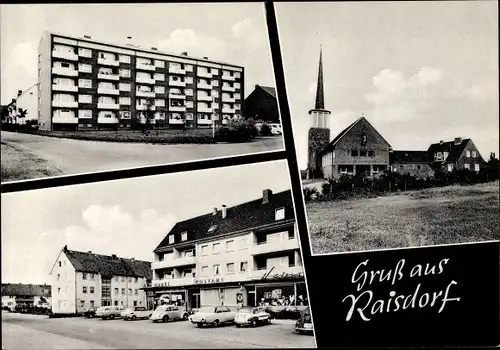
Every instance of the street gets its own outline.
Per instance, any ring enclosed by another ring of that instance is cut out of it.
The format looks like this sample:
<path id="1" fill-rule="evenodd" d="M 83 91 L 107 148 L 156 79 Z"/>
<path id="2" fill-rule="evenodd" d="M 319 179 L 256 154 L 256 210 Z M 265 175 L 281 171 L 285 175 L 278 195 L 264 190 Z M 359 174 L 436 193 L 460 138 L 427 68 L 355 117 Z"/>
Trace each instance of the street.
<path id="1" fill-rule="evenodd" d="M 52 166 L 57 167 L 64 175 L 100 171 L 104 171 L 189 161 L 248 154 L 270 151 L 274 151 L 284 149 L 282 137 L 267 137 L 259 138 L 249 143 L 225 144 L 170 144 L 166 145 L 154 144 L 106 142 L 63 139 L 42 136 L 1 131 L 1 138 L 2 142 L 28 151 L 49 162 Z"/>
<path id="2" fill-rule="evenodd" d="M 183 321 L 163 323 L 154 323 L 149 320 L 127 321 L 119 319 L 112 320 L 88 319 L 82 317 L 49 319 L 48 316 L 19 314 L 2 311 L 2 349 L 107 349 L 130 348 L 222 348 L 293 347 L 300 348 L 315 347 L 314 337 L 310 335 L 300 335 L 293 332 L 294 321 L 286 320 L 274 320 L 271 324 L 254 328 L 248 327 L 238 328 L 232 325 L 215 328 L 199 328 L 187 321 Z"/>

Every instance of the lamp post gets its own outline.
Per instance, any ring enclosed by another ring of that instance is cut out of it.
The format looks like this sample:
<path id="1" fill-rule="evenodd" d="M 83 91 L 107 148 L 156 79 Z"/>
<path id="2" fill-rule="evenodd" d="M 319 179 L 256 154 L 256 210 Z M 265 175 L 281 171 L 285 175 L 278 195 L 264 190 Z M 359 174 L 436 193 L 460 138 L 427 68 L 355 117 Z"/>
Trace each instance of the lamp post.
<path id="1" fill-rule="evenodd" d="M 212 130 L 213 138 L 215 142 L 215 113 L 213 113 L 214 111 L 214 107 L 212 107 Z M 216 97 L 212 96 L 212 106 L 215 104 L 215 98 Z"/>

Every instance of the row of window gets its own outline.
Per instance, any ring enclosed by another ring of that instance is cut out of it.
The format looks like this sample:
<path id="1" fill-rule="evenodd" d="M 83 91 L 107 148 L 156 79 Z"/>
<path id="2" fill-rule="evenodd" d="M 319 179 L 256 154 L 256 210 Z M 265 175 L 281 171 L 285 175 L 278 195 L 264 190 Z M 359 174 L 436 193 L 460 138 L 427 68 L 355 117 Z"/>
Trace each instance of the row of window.
<path id="1" fill-rule="evenodd" d="M 173 120 L 180 120 L 193 121 L 195 113 L 184 113 L 174 112 L 170 113 L 160 112 L 155 112 L 155 119 L 163 120 L 167 118 Z M 98 116 L 100 118 L 116 118 L 118 114 L 121 119 L 131 119 L 132 115 L 130 111 L 120 111 L 117 113 L 113 111 L 99 111 Z M 74 110 L 66 109 L 56 109 L 53 113 L 53 118 L 64 117 L 75 118 Z M 78 109 L 78 118 L 87 119 L 93 119 L 93 110 Z M 209 114 L 201 113 L 196 114 L 198 120 L 204 120 L 211 121 L 213 117 Z M 232 119 L 233 115 L 228 115 L 222 114 L 223 119 Z M 145 114 L 141 112 L 137 114 L 140 119 L 145 119 Z M 239 118 L 242 116 L 236 113 L 233 118 Z"/>
<path id="2" fill-rule="evenodd" d="M 138 289 L 136 289 L 128 288 L 128 295 L 130 296 L 134 295 L 138 295 Z M 114 293 L 115 295 L 119 295 L 120 289 L 118 288 L 114 288 Z M 126 295 L 126 290 L 125 288 L 121 288 L 121 295 Z"/>
<path id="3" fill-rule="evenodd" d="M 248 263 L 247 261 L 243 261 L 239 263 L 238 267 L 234 262 L 228 263 L 226 264 L 225 269 L 225 274 L 229 274 L 237 272 L 247 272 L 248 270 Z M 220 276 L 222 273 L 220 264 L 214 264 L 212 267 L 212 275 L 216 276 Z M 209 265 L 205 265 L 201 267 L 200 273 L 201 277 L 208 277 L 210 272 L 209 269 Z M 238 270 L 235 269 L 238 268 Z"/>
<path id="4" fill-rule="evenodd" d="M 449 154 L 449 152 L 445 152 L 447 151 L 443 152 L 436 152 L 434 155 L 434 159 L 438 161 L 442 161 L 446 160 L 446 159 Z M 474 158 L 478 157 L 478 155 L 476 151 L 472 151 L 466 150 L 466 157 L 469 158 L 471 157 Z"/>
<path id="5" fill-rule="evenodd" d="M 80 306 L 81 308 L 85 308 L 87 306 L 87 302 L 84 300 L 80 300 Z M 93 300 L 89 300 L 88 302 L 88 306 L 93 307 L 91 308 L 95 307 L 95 301 Z M 139 301 L 134 300 L 133 302 L 133 306 L 136 307 L 139 305 L 142 305 L 142 301 L 137 302 Z M 114 302 L 114 306 L 119 306 L 119 301 L 115 300 Z M 120 305 L 122 306 L 124 305 L 124 301 L 120 301 Z"/>

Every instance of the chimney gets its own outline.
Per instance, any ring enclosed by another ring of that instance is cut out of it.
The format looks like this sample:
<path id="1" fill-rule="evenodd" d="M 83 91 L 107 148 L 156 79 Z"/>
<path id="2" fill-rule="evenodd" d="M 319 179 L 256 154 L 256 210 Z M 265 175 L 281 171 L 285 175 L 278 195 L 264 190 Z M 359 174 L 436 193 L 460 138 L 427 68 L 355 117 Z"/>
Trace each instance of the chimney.
<path id="1" fill-rule="evenodd" d="M 227 209 L 226 205 L 222 205 L 222 219 L 225 219 L 227 215 Z"/>
<path id="2" fill-rule="evenodd" d="M 208 57 L 203 57 L 203 59 L 208 60 Z"/>
<path id="3" fill-rule="evenodd" d="M 441 139 L 439 143 L 441 145 L 443 145 L 443 141 Z"/>
<path id="4" fill-rule="evenodd" d="M 272 191 L 270 189 L 266 189 L 264 190 L 263 191 L 263 199 L 262 204 L 266 204 L 270 202 L 272 195 Z"/>
<path id="5" fill-rule="evenodd" d="M 215 206 L 213 209 L 213 214 L 211 215 L 215 215 L 213 216 L 217 215 L 218 210 L 217 209 Z"/>
<path id="6" fill-rule="evenodd" d="M 155 47 L 151 47 L 151 50 L 159 51 L 157 50 L 159 49 Z"/>
<path id="7" fill-rule="evenodd" d="M 66 244 L 63 248 L 63 251 L 67 251 L 68 249 L 67 245 Z"/>
<path id="8" fill-rule="evenodd" d="M 181 52 L 181 55 L 186 56 L 188 56 L 188 53 L 186 52 Z"/>
<path id="9" fill-rule="evenodd" d="M 91 36 L 87 35 L 82 36 L 87 39 L 91 39 Z"/>
<path id="10" fill-rule="evenodd" d="M 255 89 L 256 89 L 260 86 L 258 84 L 255 84 Z"/>
<path id="11" fill-rule="evenodd" d="M 92 254 L 92 251 L 88 251 L 89 254 Z"/>
<path id="12" fill-rule="evenodd" d="M 112 259 L 117 259 L 117 256 L 114 254 L 111 255 Z"/>
<path id="13" fill-rule="evenodd" d="M 455 138 L 454 144 L 456 145 L 460 145 L 462 142 L 462 138 L 460 137 L 456 137 L 458 138 Z"/>
<path id="14" fill-rule="evenodd" d="M 17 97 L 18 97 L 22 95 L 22 90 L 18 90 Z"/>

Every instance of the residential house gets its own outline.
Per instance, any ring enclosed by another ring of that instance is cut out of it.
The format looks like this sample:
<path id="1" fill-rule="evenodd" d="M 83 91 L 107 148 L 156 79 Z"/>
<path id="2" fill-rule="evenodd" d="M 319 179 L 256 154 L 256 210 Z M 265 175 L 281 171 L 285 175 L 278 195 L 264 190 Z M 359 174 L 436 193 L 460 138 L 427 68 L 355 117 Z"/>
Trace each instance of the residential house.
<path id="1" fill-rule="evenodd" d="M 267 86 L 255 85 L 255 89 L 245 98 L 245 117 L 263 121 L 269 123 L 280 123 L 280 116 L 278 110 L 278 104 L 275 89 Z"/>
<path id="2" fill-rule="evenodd" d="M 12 310 L 17 306 L 26 308 L 39 307 L 43 307 L 50 308 L 51 302 L 51 286 L 46 284 L 40 285 L 36 284 L 6 283 L 8 284 L 2 284 L 1 288 L 2 302 L 2 307 L 7 307 Z"/>
<path id="3" fill-rule="evenodd" d="M 485 161 L 480 154 L 477 148 L 471 139 L 463 139 L 459 137 L 451 141 L 435 143 L 430 145 L 428 149 L 429 160 L 430 166 L 434 169 L 440 169 L 446 172 L 450 172 L 454 170 L 466 170 L 478 171 L 485 165 Z"/>
<path id="4" fill-rule="evenodd" d="M 418 177 L 423 179 L 434 176 L 434 171 L 430 165 L 428 153 L 427 151 L 402 151 L 396 150 L 390 153 L 390 166 L 392 171 L 402 174 L 407 174 Z"/>

